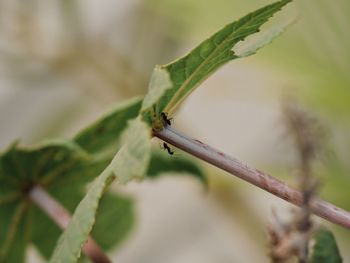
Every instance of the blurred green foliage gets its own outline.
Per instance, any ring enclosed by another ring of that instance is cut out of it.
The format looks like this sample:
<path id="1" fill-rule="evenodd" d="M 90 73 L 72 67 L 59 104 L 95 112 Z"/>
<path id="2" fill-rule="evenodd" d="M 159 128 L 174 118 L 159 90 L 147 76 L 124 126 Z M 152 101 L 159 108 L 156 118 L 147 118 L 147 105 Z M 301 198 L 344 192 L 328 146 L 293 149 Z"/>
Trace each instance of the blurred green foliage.
<path id="1" fill-rule="evenodd" d="M 324 229 L 320 229 L 315 235 L 315 244 L 313 248 L 313 252 L 311 258 L 310 263 L 339 263 L 343 262 L 333 234 L 328 230 Z"/>

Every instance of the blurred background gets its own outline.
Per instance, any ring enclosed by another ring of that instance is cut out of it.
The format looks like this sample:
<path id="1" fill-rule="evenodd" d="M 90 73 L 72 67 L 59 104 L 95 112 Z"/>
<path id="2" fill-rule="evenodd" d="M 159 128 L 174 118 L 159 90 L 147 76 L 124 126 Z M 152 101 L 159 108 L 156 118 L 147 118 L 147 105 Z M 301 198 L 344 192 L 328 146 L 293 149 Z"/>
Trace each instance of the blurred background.
<path id="1" fill-rule="evenodd" d="M 65 0 L 0 0 L 0 117 L 1 123 L 0 150 L 18 138 L 24 144 L 33 144 L 47 138 L 69 137 L 115 104 L 133 96 L 146 94 L 149 76 L 155 64 L 165 64 L 186 53 L 205 38 L 226 24 L 272 1 L 266 0 L 218 0 L 214 1 L 186 0 L 97 0 L 74 1 Z M 350 1 L 296 0 L 278 18 L 298 16 L 298 21 L 276 40 L 254 56 L 232 62 L 222 68 L 195 91 L 174 117 L 176 128 L 283 180 L 295 185 L 295 148 L 287 137 L 281 110 L 286 97 L 293 97 L 301 105 L 317 116 L 327 130 L 327 153 L 315 168 L 315 174 L 322 177 L 320 196 L 350 211 L 350 197 L 348 191 L 350 184 L 350 60 L 348 27 L 350 23 Z M 282 218 L 290 215 L 291 205 L 212 167 L 202 164 L 209 176 L 208 192 L 192 178 L 170 177 L 114 188 L 134 196 L 136 201 L 137 225 L 128 239 L 111 254 L 116 262 L 176 263 L 215 262 L 269 262 L 266 224 L 271 221 L 273 207 Z M 345 262 L 350 261 L 350 232 L 317 219 L 334 230 Z M 29 251 L 30 262 L 42 262 L 34 248 Z M 178 149 L 175 154 L 182 155 Z"/>

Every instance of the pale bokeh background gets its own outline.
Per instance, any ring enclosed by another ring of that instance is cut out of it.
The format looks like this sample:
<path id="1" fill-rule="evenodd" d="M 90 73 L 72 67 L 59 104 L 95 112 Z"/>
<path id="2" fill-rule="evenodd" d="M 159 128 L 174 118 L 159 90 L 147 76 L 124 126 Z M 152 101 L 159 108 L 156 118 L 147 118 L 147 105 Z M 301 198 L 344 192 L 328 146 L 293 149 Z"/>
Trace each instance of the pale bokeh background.
<path id="1" fill-rule="evenodd" d="M 0 4 L 0 113 L 1 127 L 0 144 L 1 150 L 19 137 L 24 144 L 35 143 L 45 138 L 70 136 L 117 102 L 146 92 L 149 75 L 155 64 L 166 63 L 187 52 L 203 39 L 227 23 L 271 1 L 218 0 L 214 1 L 182 0 L 89 0 L 82 1 L 56 0 L 2 0 Z M 317 115 L 329 131 L 330 157 L 314 172 L 324 177 L 321 196 L 345 208 L 350 209 L 350 198 L 348 191 L 350 184 L 350 136 L 350 51 L 350 36 L 348 32 L 350 4 L 347 0 L 328 1 L 324 0 L 297 0 L 286 8 L 280 19 L 298 14 L 298 22 L 279 38 L 255 56 L 230 63 L 206 81 L 186 102 L 175 117 L 175 127 L 246 162 L 285 180 L 295 184 L 293 147 L 287 140 L 282 122 L 281 105 L 285 96 L 293 96 L 304 106 Z M 196 181 L 190 178 L 165 177 L 159 180 L 131 184 L 125 187 L 113 187 L 135 197 L 137 201 L 137 225 L 127 241 L 110 254 L 118 262 L 132 263 L 259 262 L 269 262 L 267 255 L 266 225 L 271 218 L 271 208 L 275 206 L 282 217 L 288 217 L 290 206 L 268 194 L 209 166 L 205 166 L 210 176 L 210 188 L 206 194 Z M 329 225 L 334 230 L 346 263 L 349 259 L 350 231 Z M 40 256 L 31 248 L 29 262 L 40 262 Z"/>

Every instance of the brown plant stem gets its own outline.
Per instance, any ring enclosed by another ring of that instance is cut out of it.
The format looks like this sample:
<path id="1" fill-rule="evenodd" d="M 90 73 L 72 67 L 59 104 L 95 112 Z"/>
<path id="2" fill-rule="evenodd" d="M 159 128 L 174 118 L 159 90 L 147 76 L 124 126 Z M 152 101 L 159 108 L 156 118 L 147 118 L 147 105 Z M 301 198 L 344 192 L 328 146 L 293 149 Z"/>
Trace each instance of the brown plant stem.
<path id="1" fill-rule="evenodd" d="M 249 166 L 234 158 L 229 156 L 210 146 L 195 139 L 191 138 L 167 125 L 161 131 L 154 131 L 154 135 L 166 142 L 171 144 L 180 149 L 232 174 L 262 189 L 297 206 L 302 206 L 303 202 L 302 192 L 292 188 L 283 182 L 254 168 Z M 350 229 L 350 212 L 344 210 L 320 199 L 313 199 L 310 204 L 311 212 L 331 222 Z"/>
<path id="2" fill-rule="evenodd" d="M 66 229 L 71 219 L 70 213 L 59 203 L 52 197 L 42 188 L 39 186 L 34 186 L 30 191 L 28 195 L 32 202 L 34 203 L 44 211 L 62 230 Z M 111 261 L 104 252 L 93 239 L 89 236 L 88 240 L 83 247 L 83 252 L 95 263 L 111 263 Z"/>

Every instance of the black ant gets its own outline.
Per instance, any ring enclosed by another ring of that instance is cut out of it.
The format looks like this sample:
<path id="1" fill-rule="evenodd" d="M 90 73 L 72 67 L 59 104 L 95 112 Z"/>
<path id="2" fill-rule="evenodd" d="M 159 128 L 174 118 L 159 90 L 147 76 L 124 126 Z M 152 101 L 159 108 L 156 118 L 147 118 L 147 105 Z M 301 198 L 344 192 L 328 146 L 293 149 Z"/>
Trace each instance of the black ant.
<path id="1" fill-rule="evenodd" d="M 168 119 L 168 117 L 167 113 L 163 112 L 161 112 L 161 114 L 162 120 L 165 125 L 169 125 L 169 127 L 172 123 L 173 118 Z"/>
<path id="2" fill-rule="evenodd" d="M 171 149 L 164 141 L 163 143 L 163 148 L 166 149 L 169 154 L 172 155 L 174 154 L 174 151 L 171 151 Z"/>

